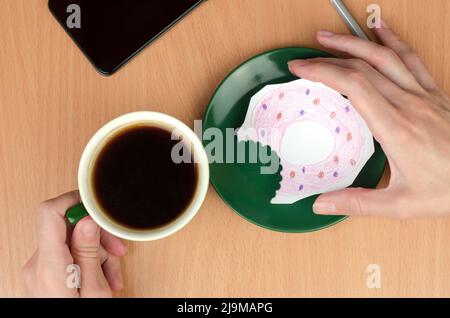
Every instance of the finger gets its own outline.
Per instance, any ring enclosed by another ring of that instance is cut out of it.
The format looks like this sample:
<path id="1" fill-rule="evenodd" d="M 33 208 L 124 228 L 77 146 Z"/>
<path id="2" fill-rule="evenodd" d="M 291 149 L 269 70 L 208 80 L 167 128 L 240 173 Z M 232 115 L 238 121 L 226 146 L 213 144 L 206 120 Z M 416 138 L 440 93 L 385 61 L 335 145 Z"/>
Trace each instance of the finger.
<path id="1" fill-rule="evenodd" d="M 384 147 L 390 141 L 383 136 L 392 129 L 392 123 L 397 117 L 395 108 L 380 94 L 366 78 L 365 75 L 360 72 L 325 63 L 311 63 L 306 60 L 294 60 L 289 63 L 289 69 L 295 75 L 317 82 L 321 82 L 342 94 L 346 95 L 352 104 L 366 121 L 371 131 L 375 137 Z"/>
<path id="2" fill-rule="evenodd" d="M 391 49 L 397 54 L 418 82 L 424 89 L 428 90 L 432 90 L 436 89 L 436 85 L 433 78 L 417 54 L 393 32 L 383 20 L 381 28 L 376 28 L 375 32 L 382 44 Z"/>
<path id="3" fill-rule="evenodd" d="M 314 62 L 320 62 L 329 63 L 338 66 L 350 69 L 359 71 L 365 74 L 367 78 L 374 87 L 392 104 L 400 107 L 404 105 L 403 98 L 406 93 L 395 84 L 389 80 L 376 70 L 372 66 L 366 62 L 360 59 L 351 59 L 329 58 L 312 58 L 307 61 Z"/>
<path id="4" fill-rule="evenodd" d="M 369 215 L 380 216 L 395 216 L 402 217 L 404 212 L 398 209 L 396 203 L 396 198 L 387 189 L 381 189 L 377 190 L 357 188 L 351 188 L 347 189 L 320 195 L 313 205 L 313 209 L 316 214 L 325 215 L 338 215 L 361 216 Z"/>
<path id="5" fill-rule="evenodd" d="M 100 250 L 100 228 L 90 217 L 86 217 L 77 224 L 72 234 L 71 249 L 75 264 L 80 265 L 81 275 L 80 297 L 110 297 L 112 296 L 110 288 L 104 274 L 101 265 Z"/>
<path id="6" fill-rule="evenodd" d="M 67 210 L 80 202 L 80 197 L 78 191 L 72 191 L 50 200 L 41 203 L 38 209 L 38 244 L 40 249 L 52 249 L 59 248 L 66 246 L 67 232 L 67 226 L 64 217 Z"/>
<path id="7" fill-rule="evenodd" d="M 317 38 L 318 40 L 323 46 L 345 52 L 362 59 L 366 61 L 381 73 L 398 85 L 404 89 L 411 91 L 422 93 L 425 91 L 422 88 L 397 54 L 389 48 L 351 35 L 337 34 L 326 31 L 319 31 Z"/>
<path id="8" fill-rule="evenodd" d="M 123 279 L 122 275 L 120 259 L 119 258 L 115 256 L 109 255 L 105 262 L 104 262 L 102 266 L 104 274 L 106 278 L 111 289 L 115 291 L 118 291 L 123 289 Z"/>
<path id="9" fill-rule="evenodd" d="M 101 245 L 100 246 L 100 253 L 99 251 L 100 257 L 100 263 L 103 265 L 106 261 L 110 255 L 106 249 Z"/>
<path id="10" fill-rule="evenodd" d="M 126 246 L 121 239 L 108 232 L 104 230 L 101 230 L 101 243 L 109 253 L 115 256 L 121 257 L 124 256 L 127 252 L 127 248 Z"/>
<path id="11" fill-rule="evenodd" d="M 102 266 L 103 272 L 107 281 L 109 285 L 112 290 L 117 291 L 123 289 L 123 281 L 121 269 L 120 261 L 119 257 L 114 256 L 109 253 L 101 244 L 100 246 L 100 262 Z"/>

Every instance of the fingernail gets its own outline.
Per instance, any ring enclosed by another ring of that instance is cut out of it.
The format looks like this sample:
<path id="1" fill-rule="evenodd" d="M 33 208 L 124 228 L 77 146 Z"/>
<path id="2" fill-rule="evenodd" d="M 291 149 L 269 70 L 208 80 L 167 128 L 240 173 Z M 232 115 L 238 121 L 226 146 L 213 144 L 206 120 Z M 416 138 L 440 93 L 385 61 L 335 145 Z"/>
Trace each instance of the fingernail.
<path id="1" fill-rule="evenodd" d="M 314 213 L 319 214 L 333 214 L 337 213 L 336 205 L 331 202 L 318 202 L 316 201 L 313 206 L 313 209 Z"/>
<path id="2" fill-rule="evenodd" d="M 300 59 L 296 60 L 293 60 L 288 62 L 289 69 L 290 68 L 299 66 L 303 66 L 309 63 L 308 60 Z"/>
<path id="3" fill-rule="evenodd" d="M 293 60 L 288 62 L 288 68 L 290 72 L 294 75 L 298 76 L 297 68 L 303 66 L 308 63 L 304 60 Z"/>
<path id="4" fill-rule="evenodd" d="M 332 32 L 327 30 L 321 30 L 318 32 L 318 36 L 323 37 L 331 37 L 336 34 Z"/>
<path id="5" fill-rule="evenodd" d="M 94 237 L 96 235 L 99 228 L 97 224 L 91 219 L 84 221 L 83 225 L 82 226 L 82 232 L 85 237 L 90 238 Z"/>

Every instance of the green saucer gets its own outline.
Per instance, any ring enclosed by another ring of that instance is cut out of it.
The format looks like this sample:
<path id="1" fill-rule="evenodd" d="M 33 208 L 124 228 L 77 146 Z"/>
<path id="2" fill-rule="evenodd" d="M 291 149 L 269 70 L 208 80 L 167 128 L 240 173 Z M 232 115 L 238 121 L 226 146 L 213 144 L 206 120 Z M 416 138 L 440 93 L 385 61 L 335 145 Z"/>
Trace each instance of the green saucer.
<path id="1" fill-rule="evenodd" d="M 259 226 L 272 230 L 284 232 L 307 232 L 319 230 L 335 224 L 343 220 L 345 216 L 320 216 L 313 213 L 312 206 L 317 196 L 307 198 L 290 205 L 274 205 L 270 202 L 279 186 L 281 178 L 280 174 L 266 175 L 260 174 L 260 167 L 265 166 L 261 162 L 253 163 L 226 163 L 226 151 L 224 148 L 223 163 L 210 163 L 210 170 L 211 182 L 222 199 L 237 213 L 245 219 Z M 316 57 L 329 57 L 328 53 L 308 48 L 283 48 L 261 54 L 247 61 L 234 70 L 218 87 L 210 102 L 204 118 L 203 127 L 204 132 L 209 128 L 219 128 L 225 137 L 227 128 L 237 128 L 241 126 L 244 120 L 251 97 L 266 85 L 288 82 L 297 79 L 289 72 L 287 62 L 294 59 L 300 59 Z M 368 162 L 352 186 L 356 187 L 375 188 L 384 172 L 386 158 L 380 146 L 376 142 L 375 153 Z M 235 157 L 238 141 L 234 136 L 234 153 Z M 212 142 L 203 140 L 205 147 Z M 246 142 L 247 149 L 252 145 Z"/>

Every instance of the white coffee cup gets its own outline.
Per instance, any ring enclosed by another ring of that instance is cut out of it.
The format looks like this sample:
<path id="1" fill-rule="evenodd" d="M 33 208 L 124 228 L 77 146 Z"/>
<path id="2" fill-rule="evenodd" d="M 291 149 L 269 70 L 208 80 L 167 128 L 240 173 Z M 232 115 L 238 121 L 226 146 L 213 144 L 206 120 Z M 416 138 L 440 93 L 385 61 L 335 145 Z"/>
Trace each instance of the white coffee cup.
<path id="1" fill-rule="evenodd" d="M 82 203 L 68 210 L 66 216 L 73 225 L 88 213 L 96 223 L 105 230 L 124 239 L 136 241 L 147 241 L 159 239 L 169 236 L 182 228 L 189 223 L 199 210 L 207 193 L 209 182 L 209 167 L 206 153 L 200 140 L 190 128 L 176 118 L 161 113 L 145 111 L 126 114 L 115 119 L 105 125 L 91 138 L 82 155 L 79 166 L 78 175 L 78 182 Z M 92 175 L 96 159 L 103 148 L 116 133 L 126 128 L 137 124 L 164 128 L 170 131 L 175 130 L 177 135 L 182 136 L 184 143 L 192 145 L 191 151 L 196 164 L 198 173 L 196 189 L 190 204 L 175 220 L 164 226 L 155 229 L 135 230 L 116 222 L 103 211 L 95 197 L 92 182 Z"/>

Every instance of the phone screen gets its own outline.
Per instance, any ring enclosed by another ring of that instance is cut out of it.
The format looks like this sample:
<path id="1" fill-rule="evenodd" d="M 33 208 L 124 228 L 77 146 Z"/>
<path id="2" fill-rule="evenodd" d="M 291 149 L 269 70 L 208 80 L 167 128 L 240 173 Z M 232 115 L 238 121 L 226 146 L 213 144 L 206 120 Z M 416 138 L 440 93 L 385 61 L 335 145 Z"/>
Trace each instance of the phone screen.
<path id="1" fill-rule="evenodd" d="M 173 25 L 185 15 L 200 4 L 204 0 L 49 0 L 49 7 L 51 12 L 96 68 L 104 75 L 112 74 L 129 60 Z"/>

